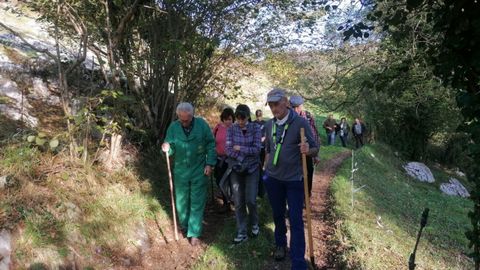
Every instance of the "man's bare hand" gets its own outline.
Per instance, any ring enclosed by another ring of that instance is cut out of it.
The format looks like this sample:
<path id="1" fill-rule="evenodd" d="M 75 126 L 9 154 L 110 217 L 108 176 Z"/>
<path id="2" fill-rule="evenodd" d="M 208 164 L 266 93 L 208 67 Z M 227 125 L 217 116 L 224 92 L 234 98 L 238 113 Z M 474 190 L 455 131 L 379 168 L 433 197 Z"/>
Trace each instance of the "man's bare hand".
<path id="1" fill-rule="evenodd" d="M 162 151 L 166 153 L 170 150 L 170 144 L 168 142 L 164 142 L 161 147 L 162 147 Z"/>
<path id="2" fill-rule="evenodd" d="M 210 176 L 212 172 L 212 167 L 210 165 L 206 165 L 204 170 L 204 174 L 207 176 Z"/>
<path id="3" fill-rule="evenodd" d="M 309 153 L 310 147 L 309 149 L 309 144 L 307 143 L 301 143 L 299 144 L 300 148 L 300 152 L 303 154 L 304 154 L 308 155 Z"/>

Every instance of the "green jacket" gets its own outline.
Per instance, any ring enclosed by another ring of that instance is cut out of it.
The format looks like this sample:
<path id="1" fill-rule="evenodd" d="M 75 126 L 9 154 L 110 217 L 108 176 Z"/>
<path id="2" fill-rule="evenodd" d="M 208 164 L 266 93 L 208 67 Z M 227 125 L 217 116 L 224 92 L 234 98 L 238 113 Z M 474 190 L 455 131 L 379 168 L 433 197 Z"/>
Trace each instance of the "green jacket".
<path id="1" fill-rule="evenodd" d="M 181 181 L 204 176 L 204 167 L 207 165 L 215 166 L 216 161 L 215 140 L 210 128 L 204 119 L 200 118 L 194 117 L 193 122 L 193 128 L 188 137 L 184 132 L 180 122 L 176 121 L 172 122 L 167 130 L 165 141 L 170 143 L 171 147 L 169 153 L 170 156 L 174 155 L 174 173 L 177 181 Z"/>

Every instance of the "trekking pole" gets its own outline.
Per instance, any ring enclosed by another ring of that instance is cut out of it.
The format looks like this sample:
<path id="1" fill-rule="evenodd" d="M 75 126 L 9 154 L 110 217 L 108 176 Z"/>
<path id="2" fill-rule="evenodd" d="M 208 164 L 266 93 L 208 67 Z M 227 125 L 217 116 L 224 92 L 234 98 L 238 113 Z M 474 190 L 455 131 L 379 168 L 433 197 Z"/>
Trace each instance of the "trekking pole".
<path id="1" fill-rule="evenodd" d="M 421 221 L 421 226 L 417 236 L 417 238 L 413 253 L 410 255 L 409 260 L 409 270 L 414 270 L 416 266 L 415 261 L 416 252 L 417 248 L 422 232 L 423 228 L 426 226 L 428 217 L 429 209 L 430 208 L 425 208 L 422 214 Z"/>
<path id="2" fill-rule="evenodd" d="M 312 266 L 315 270 L 315 265 L 313 247 L 312 229 L 311 222 L 310 200 L 309 196 L 308 187 L 308 180 L 307 161 L 306 157 L 307 158 L 306 154 L 302 154 L 302 158 L 303 172 L 305 201 L 307 221 L 308 242 L 310 261 L 312 265 Z M 305 135 L 305 131 L 302 127 L 300 131 L 301 135 L 301 142 L 302 144 L 306 143 Z"/>
<path id="3" fill-rule="evenodd" d="M 214 173 L 210 174 L 209 179 L 210 177 L 211 187 L 211 191 L 212 201 L 212 205 L 216 204 L 215 203 L 214 187 L 213 178 L 213 174 Z"/>
<path id="4" fill-rule="evenodd" d="M 174 231 L 174 236 L 176 241 L 178 241 L 179 240 L 177 226 L 176 213 L 174 197 L 173 182 L 172 177 L 170 164 L 170 160 L 168 154 L 168 152 L 165 152 L 167 164 L 168 174 L 169 178 L 169 182 L 171 198 L 172 211 L 173 215 Z"/>

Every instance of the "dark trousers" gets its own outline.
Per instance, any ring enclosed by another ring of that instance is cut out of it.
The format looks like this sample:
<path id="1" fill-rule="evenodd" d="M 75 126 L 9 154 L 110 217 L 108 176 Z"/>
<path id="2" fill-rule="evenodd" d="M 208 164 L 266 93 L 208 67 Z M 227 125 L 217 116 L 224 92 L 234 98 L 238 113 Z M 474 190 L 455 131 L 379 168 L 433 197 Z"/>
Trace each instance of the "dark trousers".
<path id="1" fill-rule="evenodd" d="M 361 135 L 356 135 L 354 136 L 355 138 L 356 144 L 356 148 L 358 148 L 364 145 L 363 140 L 363 136 Z"/>
<path id="2" fill-rule="evenodd" d="M 276 246 L 285 247 L 287 246 L 287 241 L 286 234 L 287 230 L 285 217 L 286 205 L 288 203 L 288 215 L 290 223 L 290 229 L 291 233 L 290 240 L 290 256 L 292 265 L 292 269 L 307 269 L 307 265 L 304 257 L 305 255 L 305 244 L 304 225 L 302 216 L 304 197 L 304 188 L 303 181 L 283 181 L 264 175 L 264 182 L 272 209 L 275 228 L 274 233 Z"/>
<path id="3" fill-rule="evenodd" d="M 227 161 L 226 163 L 224 158 L 223 160 L 219 158 L 215 166 L 214 172 L 214 176 L 217 186 L 219 186 L 220 182 L 220 181 L 228 168 L 228 166 Z M 224 205 L 227 205 L 229 202 L 228 203 L 228 199 L 222 192 L 222 197 Z"/>
<path id="4" fill-rule="evenodd" d="M 265 194 L 265 189 L 264 184 L 262 180 L 264 172 L 262 168 L 265 160 L 265 148 L 262 147 L 261 149 L 260 158 L 259 178 L 258 185 L 258 197 L 263 198 L 263 197 Z"/>
<path id="5" fill-rule="evenodd" d="M 309 198 L 310 198 L 312 193 L 310 192 L 312 191 L 313 177 L 314 169 L 313 158 L 307 156 L 306 161 L 307 159 L 307 170 L 308 176 L 307 174 L 308 186 Z"/>
<path id="6" fill-rule="evenodd" d="M 343 147 L 346 147 L 347 137 L 347 135 L 342 135 L 344 136 L 339 136 Z"/>
<path id="7" fill-rule="evenodd" d="M 235 207 L 235 211 L 237 226 L 237 235 L 247 235 L 247 226 L 249 222 L 253 226 L 258 226 L 258 216 L 256 199 L 258 192 L 258 183 L 259 179 L 258 175 L 259 171 L 258 168 L 253 172 L 246 175 L 241 175 L 233 171 L 231 174 L 231 179 L 234 202 Z M 246 212 L 248 207 L 248 213 Z"/>

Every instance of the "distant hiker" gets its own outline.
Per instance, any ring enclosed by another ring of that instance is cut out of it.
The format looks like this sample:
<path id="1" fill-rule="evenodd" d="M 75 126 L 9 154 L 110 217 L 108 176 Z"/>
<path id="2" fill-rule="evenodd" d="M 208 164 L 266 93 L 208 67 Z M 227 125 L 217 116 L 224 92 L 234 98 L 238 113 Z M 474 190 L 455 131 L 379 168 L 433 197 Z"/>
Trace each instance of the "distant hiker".
<path id="1" fill-rule="evenodd" d="M 186 233 L 191 245 L 197 245 L 202 232 L 202 223 L 207 194 L 208 179 L 216 163 L 215 140 L 209 127 L 205 120 L 194 116 L 194 111 L 193 106 L 189 103 L 179 103 L 176 109 L 178 120 L 171 123 L 167 130 L 165 141 L 162 145 L 162 150 L 169 153 L 169 155 L 174 157 L 174 179 L 176 206 L 180 224 L 182 231 Z"/>
<path id="2" fill-rule="evenodd" d="M 335 144 L 336 130 L 336 125 L 337 125 L 336 121 L 333 117 L 333 114 L 329 114 L 327 119 L 324 121 L 323 126 L 325 128 L 327 136 L 327 139 L 328 145 L 333 145 Z"/>
<path id="3" fill-rule="evenodd" d="M 248 239 L 247 232 L 248 221 L 250 221 L 252 237 L 258 236 L 259 231 L 257 205 L 256 200 L 258 189 L 261 142 L 261 131 L 258 125 L 250 122 L 250 108 L 246 105 L 241 104 L 236 107 L 235 114 L 236 122 L 227 130 L 227 138 L 225 150 L 228 157 L 227 161 L 232 165 L 232 171 L 230 175 L 231 184 L 235 209 L 237 231 L 234 240 L 235 245 Z M 248 209 L 248 220 L 247 217 L 247 207 Z"/>
<path id="4" fill-rule="evenodd" d="M 345 117 L 343 117 L 343 119 L 342 117 L 339 125 L 338 123 L 339 129 L 339 136 L 343 147 L 346 147 L 346 143 L 348 139 L 348 134 L 350 129 Z"/>
<path id="5" fill-rule="evenodd" d="M 267 94 L 267 101 L 274 117 L 265 124 L 266 134 L 266 173 L 264 177 L 264 182 L 272 209 L 275 228 L 274 232 L 276 248 L 274 252 L 274 258 L 279 261 L 285 258 L 287 250 L 287 239 L 286 235 L 287 229 L 285 219 L 286 204 L 288 204 L 288 212 L 290 227 L 290 256 L 292 264 L 292 269 L 307 269 L 307 265 L 304 257 L 305 253 L 305 238 L 302 214 L 304 202 L 304 188 L 301 156 L 303 152 L 312 158 L 318 154 L 318 147 L 313 136 L 309 123 L 288 107 L 288 101 L 284 90 L 275 88 Z M 301 145 L 300 128 L 304 128 L 307 142 Z"/>
<path id="6" fill-rule="evenodd" d="M 264 120 L 263 119 L 263 114 L 262 110 L 258 109 L 255 113 L 256 120 L 253 122 L 258 125 L 259 125 L 260 129 L 261 129 L 262 139 L 261 138 L 262 143 L 260 155 L 260 167 L 262 168 L 263 165 L 265 160 L 265 125 L 266 121 Z M 261 180 L 263 176 L 263 169 L 260 169 L 259 179 L 258 196 L 262 199 L 265 193 L 265 190 L 263 182 Z"/>
<path id="7" fill-rule="evenodd" d="M 363 137 L 366 132 L 366 130 L 365 125 L 361 122 L 359 118 L 355 118 L 355 121 L 352 126 L 352 133 L 355 139 L 356 144 L 356 148 L 362 147 L 364 145 L 363 141 Z"/>
<path id="8" fill-rule="evenodd" d="M 228 107 L 222 110 L 220 117 L 221 122 L 217 124 L 213 130 L 215 141 L 217 157 L 217 161 L 214 172 L 214 175 L 217 185 L 219 185 L 220 181 L 229 166 L 226 162 L 227 154 L 226 156 L 225 148 L 227 133 L 228 128 L 233 124 L 235 118 L 233 109 Z M 226 195 L 222 193 L 223 205 L 223 211 L 227 213 L 230 209 L 230 202 Z"/>
<path id="9" fill-rule="evenodd" d="M 315 120 L 312 114 L 304 109 L 304 99 L 300 96 L 296 95 L 290 97 L 290 103 L 295 112 L 300 116 L 307 120 L 311 129 L 316 145 L 320 145 L 318 134 L 318 131 L 316 125 Z M 314 164 L 318 164 L 319 160 L 317 156 L 311 157 L 313 158 L 307 157 L 308 184 L 309 197 L 311 197 L 312 184 L 313 180 Z"/>

